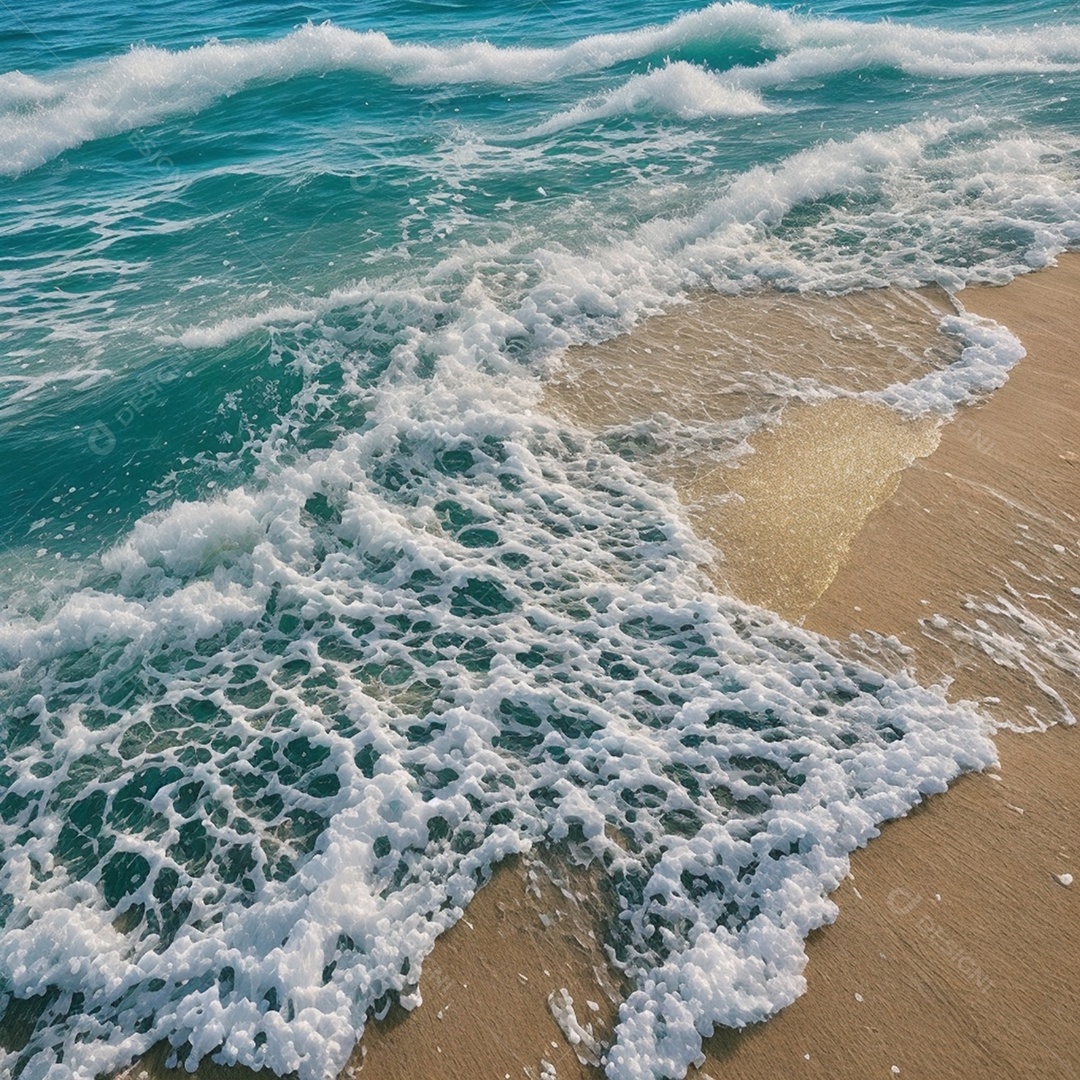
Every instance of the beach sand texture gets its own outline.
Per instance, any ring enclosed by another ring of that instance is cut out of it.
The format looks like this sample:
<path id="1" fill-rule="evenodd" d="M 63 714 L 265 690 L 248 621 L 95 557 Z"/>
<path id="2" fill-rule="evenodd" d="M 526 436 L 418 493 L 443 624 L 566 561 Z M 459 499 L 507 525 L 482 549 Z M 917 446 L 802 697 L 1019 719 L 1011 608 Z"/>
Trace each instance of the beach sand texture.
<path id="1" fill-rule="evenodd" d="M 963 777 L 943 796 L 931 798 L 852 858 L 853 877 L 837 891 L 841 917 L 809 942 L 808 993 L 764 1027 L 716 1037 L 710 1045 L 710 1063 L 726 1077 L 769 1075 L 804 1058 L 805 1075 L 886 1076 L 895 1064 L 903 1077 L 1071 1077 L 1080 1074 L 1080 1034 L 1072 1020 L 1080 997 L 1066 957 L 1080 954 L 1077 893 L 1056 880 L 1080 864 L 1080 795 L 1077 730 L 1061 724 L 1039 734 L 998 733 L 999 774 Z M 936 452 L 905 471 L 893 496 L 873 514 L 852 544 L 845 564 L 804 621 L 808 627 L 839 638 L 863 626 L 896 637 L 913 650 L 916 671 L 925 679 L 953 678 L 951 695 L 984 699 L 984 709 L 1005 725 L 1055 724 L 1078 709 L 1077 665 L 1080 564 L 1080 365 L 1074 330 L 1076 297 L 1080 296 L 1080 257 L 1068 255 L 1052 270 L 1016 280 L 1004 288 L 970 288 L 959 296 L 966 309 L 1008 325 L 1029 350 L 1003 389 L 944 429 Z M 995 633 L 1013 646 L 992 645 Z"/>

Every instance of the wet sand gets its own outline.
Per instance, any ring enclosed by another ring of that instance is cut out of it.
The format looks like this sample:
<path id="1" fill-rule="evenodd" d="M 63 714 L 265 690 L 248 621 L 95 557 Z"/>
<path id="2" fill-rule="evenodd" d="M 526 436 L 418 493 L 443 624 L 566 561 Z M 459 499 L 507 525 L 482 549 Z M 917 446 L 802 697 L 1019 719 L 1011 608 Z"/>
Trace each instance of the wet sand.
<path id="1" fill-rule="evenodd" d="M 735 1078 L 780 1075 L 858 1077 L 898 1075 L 929 1078 L 1008 1077 L 1066 1078 L 1080 1076 L 1080 1031 L 1074 1021 L 1080 1000 L 1074 961 L 1080 954 L 1080 886 L 1063 887 L 1056 876 L 1080 870 L 1080 731 L 1061 722 L 1078 709 L 1077 637 L 1080 625 L 1080 426 L 1080 349 L 1073 328 L 1080 283 L 1080 256 L 1062 256 L 1058 268 L 1022 278 L 1001 289 L 971 288 L 959 296 L 966 309 L 1007 324 L 1029 350 L 1003 389 L 944 429 L 938 449 L 905 472 L 893 497 L 869 518 L 833 583 L 805 618 L 805 626 L 837 638 L 865 628 L 895 636 L 913 651 L 914 667 L 924 679 L 952 678 L 951 695 L 977 698 L 1002 724 L 1054 727 L 1036 734 L 999 733 L 1000 772 L 962 778 L 944 795 L 930 799 L 852 858 L 852 876 L 835 895 L 841 917 L 809 942 L 808 992 L 767 1024 L 714 1037 L 702 1074 Z"/>
<path id="2" fill-rule="evenodd" d="M 889 408 L 840 397 L 811 407 L 791 407 L 778 427 L 755 438 L 755 455 L 736 471 L 722 469 L 696 477 L 685 490 L 698 532 L 714 541 L 724 557 L 709 569 L 720 590 L 798 621 L 830 586 L 869 515 L 895 492 L 904 469 L 936 448 L 940 430 L 934 420 L 906 421 Z M 718 503 L 714 496 L 722 491 L 735 496 Z"/>
<path id="3" fill-rule="evenodd" d="M 807 994 L 764 1024 L 718 1033 L 706 1045 L 707 1061 L 697 1074 L 721 1080 L 792 1075 L 850 1080 L 892 1075 L 962 1080 L 975 1076 L 1067 1079 L 1080 1075 L 1079 992 L 1071 959 L 1080 954 L 1079 886 L 1064 887 L 1055 876 L 1080 870 L 1080 731 L 1057 723 L 1076 707 L 1077 671 L 1066 654 L 1054 658 L 1050 640 L 1076 642 L 1080 599 L 1069 590 L 1080 581 L 1080 349 L 1072 334 L 1072 300 L 1080 295 L 1080 256 L 1064 256 L 1057 267 L 997 289 L 971 289 L 959 297 L 967 309 L 1010 325 L 1029 351 L 1004 388 L 942 428 L 928 457 L 926 431 L 914 437 L 901 475 L 894 460 L 863 461 L 853 483 L 861 487 L 858 533 L 837 544 L 827 528 L 818 532 L 822 553 L 838 563 L 832 580 L 816 600 L 811 589 L 786 605 L 791 615 L 808 600 L 804 625 L 840 640 L 859 633 L 862 651 L 903 657 L 925 680 L 953 679 L 949 696 L 978 698 L 1001 724 L 1054 727 L 1036 734 L 999 733 L 1000 771 L 961 779 L 944 795 L 930 798 L 852 857 L 852 875 L 834 895 L 841 916 L 808 941 Z M 722 581 L 740 573 L 766 597 L 809 540 L 772 548 L 773 566 L 738 561 L 740 522 L 720 512 L 704 528 L 728 557 L 713 571 Z M 879 445 L 873 422 L 860 424 L 845 402 L 844 415 L 819 424 L 803 407 L 794 426 L 816 431 L 797 456 L 807 479 L 828 455 L 830 430 L 842 472 L 861 439 Z M 775 449 L 755 476 L 752 457 L 721 480 L 749 504 L 780 460 L 796 466 L 781 425 L 757 441 Z M 549 1019 L 539 1005 L 532 1014 L 536 1047 L 467 1075 L 536 1075 L 536 1053 L 551 1035 Z M 671 475 L 689 505 L 702 505 L 702 474 L 681 474 L 676 466 Z M 977 618 L 1013 644 L 1012 656 L 975 636 Z M 1016 614 L 995 615 L 983 609 L 1016 592 Z M 559 1077 L 591 1075 L 566 1056 L 557 1062 Z M 514 882 L 498 872 L 490 888 L 516 895 Z M 459 1074 L 421 1067 L 408 1072 L 414 1079 Z M 519 932 L 538 934 L 535 917 L 523 912 Z M 378 1077 L 391 1061 L 371 1055 L 367 1061 Z M 670 412 L 673 398 L 661 385 L 651 390 Z M 557 956 L 562 942 L 552 938 L 545 948 Z M 485 928 L 477 922 L 469 936 L 484 938 Z M 815 375 L 836 383 L 835 369 Z M 805 484 L 810 496 L 827 484 Z M 866 631 L 894 637 L 885 644 Z"/>

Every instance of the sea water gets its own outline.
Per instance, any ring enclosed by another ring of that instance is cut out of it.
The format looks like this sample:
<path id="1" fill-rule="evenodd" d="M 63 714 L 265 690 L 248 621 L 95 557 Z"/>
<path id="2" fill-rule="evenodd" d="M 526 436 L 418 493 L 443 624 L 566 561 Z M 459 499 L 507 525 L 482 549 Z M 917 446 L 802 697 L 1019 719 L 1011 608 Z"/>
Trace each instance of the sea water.
<path id="1" fill-rule="evenodd" d="M 1080 11 L 1052 3 L 582 4 L 564 2 L 98 3 L 18 0 L 0 9 L 0 744 L 0 1008 L 32 998 L 33 1030 L 2 1053 L 4 1076 L 88 1078 L 122 1067 L 163 1038 L 189 1066 L 206 1056 L 320 1080 L 342 1066 L 368 1018 L 423 998 L 423 959 L 503 856 L 553 842 L 602 863 L 620 898 L 606 944 L 633 984 L 605 1065 L 612 1079 L 680 1076 L 713 1026 L 766 1018 L 803 991 L 804 935 L 829 919 L 848 853 L 925 794 L 994 759 L 984 717 L 901 674 L 867 670 L 821 639 L 714 592 L 698 567 L 707 557 L 672 493 L 604 443 L 535 409 L 564 347 L 607 339 L 698 291 L 817 290 L 1009 280 L 1080 242 Z M 944 322 L 960 358 L 879 395 L 905 412 L 948 414 L 1000 384 L 1023 349 L 1004 328 L 957 313 Z"/>

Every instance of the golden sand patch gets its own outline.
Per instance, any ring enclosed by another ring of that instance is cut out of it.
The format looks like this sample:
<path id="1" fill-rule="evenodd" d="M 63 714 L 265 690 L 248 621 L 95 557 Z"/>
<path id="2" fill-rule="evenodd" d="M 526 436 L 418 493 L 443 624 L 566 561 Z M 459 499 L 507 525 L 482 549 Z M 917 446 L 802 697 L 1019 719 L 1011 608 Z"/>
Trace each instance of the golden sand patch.
<path id="1" fill-rule="evenodd" d="M 908 421 L 889 408 L 841 398 L 818 405 L 789 407 L 778 427 L 753 439 L 754 452 L 737 470 L 717 469 L 696 478 L 679 493 L 699 532 L 714 542 L 723 558 L 709 568 L 720 590 L 775 611 L 790 619 L 800 619 L 827 589 L 868 516 L 895 491 L 902 470 L 937 447 L 939 431 L 935 420 Z"/>

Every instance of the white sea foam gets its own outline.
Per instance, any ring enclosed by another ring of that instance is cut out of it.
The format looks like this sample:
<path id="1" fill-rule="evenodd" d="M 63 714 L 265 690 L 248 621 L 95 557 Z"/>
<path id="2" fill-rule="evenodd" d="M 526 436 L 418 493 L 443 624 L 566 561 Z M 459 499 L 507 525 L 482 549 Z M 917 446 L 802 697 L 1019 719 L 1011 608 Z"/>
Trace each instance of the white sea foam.
<path id="1" fill-rule="evenodd" d="M 11 71 L 0 75 L 0 109 L 8 109 L 38 105 L 59 95 L 61 91 L 54 85 L 18 71 Z"/>
<path id="2" fill-rule="evenodd" d="M 987 318 L 964 313 L 944 318 L 940 324 L 942 332 L 958 338 L 965 344 L 959 359 L 944 369 L 932 372 L 908 383 L 895 384 L 881 391 L 867 393 L 864 397 L 880 401 L 914 415 L 949 412 L 957 405 L 998 388 L 1004 384 L 1012 367 L 1026 355 L 1026 350 L 1018 338 L 1005 327 Z"/>
<path id="3" fill-rule="evenodd" d="M 257 81 L 281 81 L 304 75 L 353 70 L 403 83 L 435 86 L 468 83 L 514 85 L 543 82 L 606 69 L 629 60 L 662 56 L 681 47 L 719 42 L 752 43 L 781 54 L 752 69 L 736 69 L 724 77 L 730 88 L 706 87 L 707 72 L 695 77 L 694 95 L 704 102 L 703 115 L 719 115 L 722 101 L 742 115 L 757 101 L 756 91 L 831 72 L 885 65 L 928 78 L 980 76 L 995 73 L 1076 71 L 1080 65 L 1080 28 L 1064 27 L 1002 32 L 954 32 L 895 24 L 875 25 L 794 15 L 743 2 L 713 5 L 662 25 L 629 32 L 590 36 L 558 48 L 502 47 L 479 41 L 450 46 L 394 43 L 381 32 L 358 32 L 329 24 L 309 24 L 274 42 L 210 43 L 177 52 L 141 45 L 107 61 L 82 65 L 41 78 L 10 72 L 1 78 L 0 171 L 18 175 L 81 143 L 143 126 L 175 114 L 196 111 Z M 611 96 L 611 108 L 622 100 L 637 108 L 643 85 L 631 81 Z M 670 100 L 661 80 L 646 89 L 663 108 Z"/>
<path id="4" fill-rule="evenodd" d="M 90 365 L 77 365 L 65 371 L 42 374 L 13 374 L 0 376 L 0 388 L 12 388 L 3 395 L 3 406 L 0 406 L 0 416 L 8 405 L 39 394 L 43 389 L 66 383 L 71 384 L 76 391 L 86 389 L 113 374 L 109 369 Z"/>
<path id="5" fill-rule="evenodd" d="M 8 927 L 0 938 L 0 977 L 17 996 L 58 988 L 26 1050 L 3 1061 L 28 1077 L 87 1078 L 119 1067 L 163 1037 L 189 1046 L 188 1065 L 204 1055 L 320 1080 L 341 1067 L 370 1010 L 383 1011 L 393 993 L 414 1004 L 422 961 L 439 933 L 458 919 L 487 866 L 534 843 L 565 840 L 604 860 L 627 913 L 611 933 L 616 956 L 641 989 L 625 1004 L 607 1072 L 620 1079 L 678 1070 L 694 1057 L 709 1023 L 760 1020 L 801 990 L 802 936 L 835 913 L 824 894 L 841 880 L 847 854 L 893 816 L 958 773 L 994 759 L 980 717 L 901 676 L 885 677 L 836 659 L 823 642 L 766 614 L 711 596 L 694 566 L 704 555 L 672 514 L 667 492 L 530 410 L 536 383 L 506 365 L 504 347 L 524 329 L 473 291 L 453 322 L 424 331 L 423 298 L 405 313 L 388 384 L 371 399 L 367 422 L 324 451 L 270 455 L 261 483 L 148 516 L 102 560 L 87 582 L 43 620 L 8 620 L 0 637 L 12 765 L 0 833 L 9 858 L 0 876 Z M 363 357 L 341 345 L 322 360 L 354 367 Z M 411 375 L 425 354 L 439 358 L 430 377 Z M 58 1060 L 63 1041 L 78 1037 L 81 1053 Z M 319 355 L 300 330 L 314 378 Z M 136 922 L 126 933 L 112 923 L 125 910 Z M 333 340 L 327 313 L 314 340 Z"/>
<path id="6" fill-rule="evenodd" d="M 971 614 L 965 619 L 950 621 L 937 614 L 924 625 L 924 633 L 941 632 L 982 652 L 1000 667 L 1024 672 L 1047 699 L 1041 710 L 1033 701 L 1025 705 L 1031 721 L 1026 724 L 1010 721 L 1002 725 L 1017 731 L 1045 730 L 1057 723 L 1072 727 L 1078 721 L 1058 688 L 1074 682 L 1080 675 L 1080 649 L 1069 623 L 1075 621 L 1076 613 L 1062 609 L 1061 620 L 1032 610 L 1032 596 L 1026 596 L 1006 581 L 1000 594 L 992 599 L 968 599 L 964 606 Z"/>
<path id="7" fill-rule="evenodd" d="M 677 61 L 643 75 L 632 76 L 626 83 L 597 100 L 583 102 L 526 131 L 525 137 L 544 136 L 576 125 L 633 113 L 643 109 L 672 115 L 687 120 L 709 117 L 737 117 L 763 114 L 771 111 L 757 92 L 737 87 L 731 81 L 684 61 Z"/>

